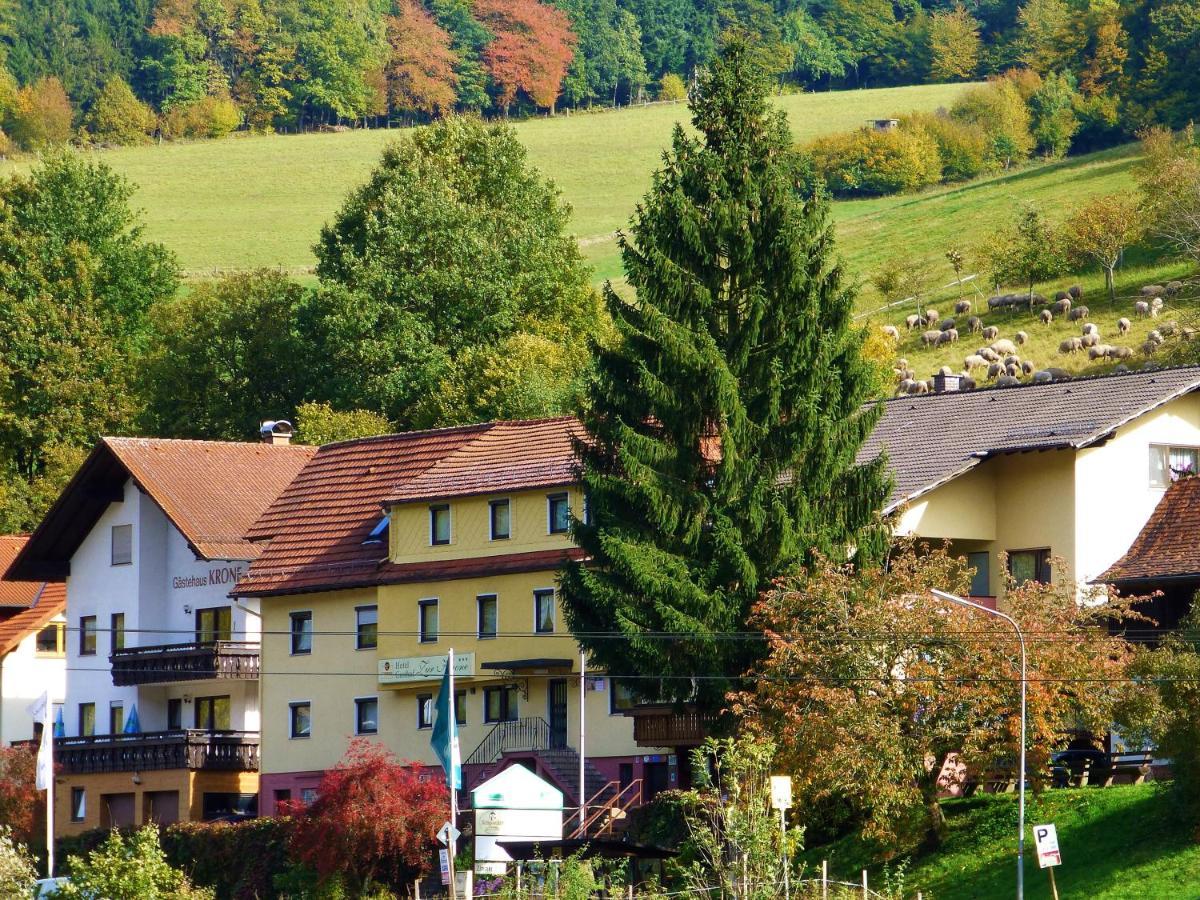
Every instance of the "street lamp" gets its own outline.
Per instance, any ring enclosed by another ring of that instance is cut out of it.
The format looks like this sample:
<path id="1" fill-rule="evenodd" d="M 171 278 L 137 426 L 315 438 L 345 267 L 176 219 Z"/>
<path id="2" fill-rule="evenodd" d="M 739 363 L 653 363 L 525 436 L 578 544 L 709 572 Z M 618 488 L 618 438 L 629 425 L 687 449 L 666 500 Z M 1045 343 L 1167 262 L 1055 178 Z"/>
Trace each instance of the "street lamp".
<path id="1" fill-rule="evenodd" d="M 1019 774 L 1019 828 L 1017 862 L 1017 899 L 1023 900 L 1024 872 L 1023 865 L 1025 830 L 1026 737 L 1026 649 L 1023 633 L 1015 620 L 1004 613 L 962 597 L 932 588 L 931 593 L 938 598 L 1003 619 L 1013 627 L 1020 645 L 1020 751 Z"/>

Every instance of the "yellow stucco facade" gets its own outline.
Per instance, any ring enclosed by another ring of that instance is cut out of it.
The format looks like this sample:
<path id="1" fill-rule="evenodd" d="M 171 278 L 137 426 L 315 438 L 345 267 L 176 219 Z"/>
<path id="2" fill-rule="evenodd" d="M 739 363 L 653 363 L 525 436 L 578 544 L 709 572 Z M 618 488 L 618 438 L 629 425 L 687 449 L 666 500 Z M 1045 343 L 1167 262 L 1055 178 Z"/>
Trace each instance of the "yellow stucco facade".
<path id="1" fill-rule="evenodd" d="M 1112 435 L 1086 448 L 1011 453 L 987 459 L 957 477 L 914 499 L 899 512 L 894 531 L 899 535 L 950 541 L 955 553 L 987 552 L 988 556 L 988 595 L 1002 597 L 1005 574 L 999 563 L 1000 554 L 1046 549 L 1065 565 L 1065 576 L 1082 586 L 1102 573 L 1124 553 L 1149 517 L 1166 487 L 1151 480 L 1151 457 L 1157 447 L 1200 448 L 1200 396 L 1188 394 L 1119 426 Z"/>

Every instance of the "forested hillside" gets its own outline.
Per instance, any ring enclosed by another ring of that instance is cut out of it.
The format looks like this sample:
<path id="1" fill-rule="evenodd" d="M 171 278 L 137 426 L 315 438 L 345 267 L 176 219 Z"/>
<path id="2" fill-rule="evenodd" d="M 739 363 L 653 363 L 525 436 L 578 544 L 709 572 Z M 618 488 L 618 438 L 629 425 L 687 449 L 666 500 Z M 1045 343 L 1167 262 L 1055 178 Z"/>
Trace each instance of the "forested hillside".
<path id="1" fill-rule="evenodd" d="M 358 0 L 17 0 L 6 7 L 1 35 L 9 78 L 0 91 L 4 130 L 19 147 L 32 148 L 73 138 L 80 125 L 101 142 L 128 143 L 149 137 L 216 136 L 237 128 L 292 130 L 339 124 L 421 119 L 456 109 L 496 114 L 679 97 L 729 29 L 746 33 L 778 86 L 823 89 L 972 79 L 1024 66 L 1042 74 L 1066 72 L 1078 84 L 1086 133 L 1093 144 L 1111 142 L 1151 120 L 1179 126 L 1200 113 L 1200 0 L 1027 0 L 775 0 Z"/>

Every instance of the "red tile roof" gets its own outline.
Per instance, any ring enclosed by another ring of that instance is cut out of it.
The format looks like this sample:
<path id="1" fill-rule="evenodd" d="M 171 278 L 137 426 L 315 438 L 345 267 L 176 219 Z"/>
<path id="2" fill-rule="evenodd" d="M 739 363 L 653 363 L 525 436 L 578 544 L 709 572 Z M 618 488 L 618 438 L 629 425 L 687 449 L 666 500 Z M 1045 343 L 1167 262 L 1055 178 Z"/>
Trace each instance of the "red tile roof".
<path id="1" fill-rule="evenodd" d="M 1200 477 L 1181 478 L 1169 486 L 1150 517 L 1126 553 L 1095 581 L 1103 583 L 1117 583 L 1135 581 L 1147 581 L 1200 575 Z"/>
<path id="2" fill-rule="evenodd" d="M 474 439 L 448 454 L 415 478 L 396 484 L 394 492 L 385 499 L 389 502 L 422 501 L 566 485 L 577 481 L 573 441 L 584 436 L 583 426 L 573 416 L 553 419 L 494 423 Z"/>
<path id="3" fill-rule="evenodd" d="M 43 583 L 0 580 L 0 608 L 10 608 L 27 609 L 33 604 L 43 589 Z M 0 535 L 0 573 L 5 571 L 28 540 L 28 535 Z"/>
<path id="4" fill-rule="evenodd" d="M 26 637 L 37 632 L 55 617 L 65 611 L 66 595 L 65 585 L 61 582 L 51 582 L 39 586 L 40 592 L 35 605 L 0 623 L 0 658 L 15 649 Z"/>
<path id="5" fill-rule="evenodd" d="M 247 533 L 249 539 L 270 541 L 234 592 L 246 596 L 273 595 L 422 580 L 434 580 L 556 567 L 572 550 L 560 550 L 428 563 L 397 565 L 388 562 L 386 542 L 364 543 L 381 520 L 383 504 L 568 484 L 575 480 L 572 438 L 581 431 L 574 418 L 493 423 L 377 437 L 322 446 L 312 460 Z"/>
<path id="6" fill-rule="evenodd" d="M 247 531 L 312 457 L 317 448 L 301 446 L 205 441 L 105 437 L 98 443 L 12 563 L 5 577 L 23 580 L 58 580 L 68 575 L 70 559 L 110 503 L 122 500 L 122 486 L 131 477 L 160 507 L 198 556 L 205 559 L 253 559 L 261 548 L 245 537 Z"/>

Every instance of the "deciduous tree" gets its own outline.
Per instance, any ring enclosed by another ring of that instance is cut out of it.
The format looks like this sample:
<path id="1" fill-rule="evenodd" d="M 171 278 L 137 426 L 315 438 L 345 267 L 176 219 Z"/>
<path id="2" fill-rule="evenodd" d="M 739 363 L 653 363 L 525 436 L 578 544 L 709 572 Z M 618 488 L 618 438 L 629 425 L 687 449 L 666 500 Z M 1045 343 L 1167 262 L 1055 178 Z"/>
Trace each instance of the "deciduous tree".
<path id="1" fill-rule="evenodd" d="M 1020 49 L 1022 62 L 1038 73 L 1044 75 L 1068 68 L 1074 61 L 1082 49 L 1086 34 L 1073 16 L 1072 11 L 1066 0 L 1027 0 L 1018 13 L 1018 21 L 1021 28 Z"/>
<path id="2" fill-rule="evenodd" d="M 318 446 L 329 443 L 390 433 L 393 429 L 384 417 L 366 410 L 337 410 L 327 403 L 312 402 L 300 404 L 296 410 L 296 439 L 298 443 Z"/>
<path id="3" fill-rule="evenodd" d="M 1140 239 L 1145 233 L 1144 213 L 1136 194 L 1114 194 L 1094 198 L 1081 207 L 1068 221 L 1071 252 L 1077 260 L 1100 265 L 1105 274 L 1106 287 L 1111 303 L 1116 301 L 1114 272 L 1126 248 Z"/>
<path id="4" fill-rule="evenodd" d="M 135 96 L 126 81 L 115 76 L 105 85 L 87 117 L 87 126 L 98 141 L 126 145 L 147 143 L 155 128 L 156 118 L 152 110 Z"/>
<path id="5" fill-rule="evenodd" d="M 538 0 L 474 0 L 473 11 L 478 20 L 495 35 L 484 51 L 483 58 L 497 91 L 497 105 L 507 110 L 520 92 L 524 92 L 537 106 L 553 109 L 574 50 L 576 39 L 565 13 Z"/>
<path id="6" fill-rule="evenodd" d="M 1150 232 L 1169 244 L 1174 251 L 1195 261 L 1200 261 L 1200 147 L 1197 143 L 1194 129 L 1189 125 L 1177 135 L 1167 128 L 1152 128 L 1142 132 L 1143 161 L 1137 175 Z"/>
<path id="7" fill-rule="evenodd" d="M 1031 302 L 1035 284 L 1064 273 L 1067 267 L 1066 248 L 1058 229 L 1053 228 L 1037 208 L 1030 204 L 1011 221 L 996 231 L 979 249 L 979 256 L 988 263 L 995 284 L 1001 285 L 1027 282 Z"/>
<path id="8" fill-rule="evenodd" d="M 787 121 L 767 104 L 765 79 L 736 38 L 700 78 L 691 110 L 696 136 L 677 126 L 669 152 L 620 247 L 636 303 L 607 287 L 605 297 L 618 334 L 612 346 L 599 349 L 581 416 L 589 436 L 579 449 L 590 514 L 572 532 L 590 561 L 568 567 L 562 577 L 562 596 L 569 623 L 597 664 L 613 674 L 661 674 L 665 696 L 711 708 L 722 704 L 726 678 L 741 674 L 762 648 L 753 642 L 725 640 L 726 633 L 741 630 L 758 592 L 819 550 L 844 558 L 852 544 L 863 561 L 882 552 L 886 539 L 877 517 L 888 488 L 879 462 L 857 467 L 854 457 L 877 417 L 865 405 L 874 375 L 859 353 L 861 335 L 851 324 L 853 297 L 834 258 L 827 206 L 798 196 Z M 646 680 L 633 682 L 644 695 L 657 692 Z"/>
<path id="9" fill-rule="evenodd" d="M 40 806 L 44 808 L 43 796 L 35 788 L 36 751 L 30 747 L 0 747 L 0 822 L 11 831 L 11 837 L 20 844 L 28 844 L 35 836 L 35 823 Z"/>
<path id="10" fill-rule="evenodd" d="M 390 109 L 418 111 L 430 114 L 443 113 L 452 109 L 456 100 L 457 75 L 455 69 L 459 59 L 451 48 L 452 36 L 438 25 L 430 13 L 416 0 L 398 0 L 395 14 L 389 17 L 386 25 L 390 54 L 386 69 L 388 100 Z"/>
<path id="11" fill-rule="evenodd" d="M 959 1 L 952 9 L 939 11 L 931 17 L 929 31 L 931 58 L 931 78 L 936 81 L 964 80 L 973 77 L 978 67 L 981 49 L 980 24 Z"/>
<path id="12" fill-rule="evenodd" d="M 444 780 L 425 778 L 420 763 L 400 761 L 382 745 L 361 738 L 352 741 L 343 759 L 322 777 L 315 800 L 306 807 L 294 800 L 290 812 L 297 817 L 291 843 L 296 859 L 315 870 L 322 882 L 341 875 L 351 896 L 358 896 L 370 884 L 383 884 L 398 888 L 429 868 L 436 832 L 446 815 L 449 802 Z"/>
<path id="13" fill-rule="evenodd" d="M 851 568 L 822 561 L 767 593 L 755 609 L 752 625 L 765 631 L 769 651 L 732 707 L 752 729 L 777 742 L 780 768 L 793 773 L 799 808 L 838 804 L 852 811 L 865 836 L 894 848 L 911 848 L 914 842 L 939 843 L 945 829 L 939 799 L 941 766 L 952 753 L 972 778 L 1016 777 L 1019 748 L 1019 651 L 1010 624 L 937 599 L 929 592 L 935 588 L 965 596 L 971 571 L 944 549 L 907 545 L 893 549 L 886 566 Z M 1076 582 L 1057 573 L 1053 584 L 1007 582 L 1003 609 L 1021 625 L 1028 643 L 1028 772 L 1035 787 L 1044 784 L 1050 754 L 1061 746 L 1068 732 L 1103 733 L 1111 723 L 1131 649 L 1122 636 L 1109 634 L 1109 623 L 1128 614 L 1129 601 L 1091 596 L 1077 603 Z"/>
<path id="14" fill-rule="evenodd" d="M 57 77 L 50 75 L 20 89 L 16 98 L 16 106 L 8 126 L 11 136 L 24 150 L 41 150 L 66 143 L 71 138 L 74 111 L 65 90 Z"/>

